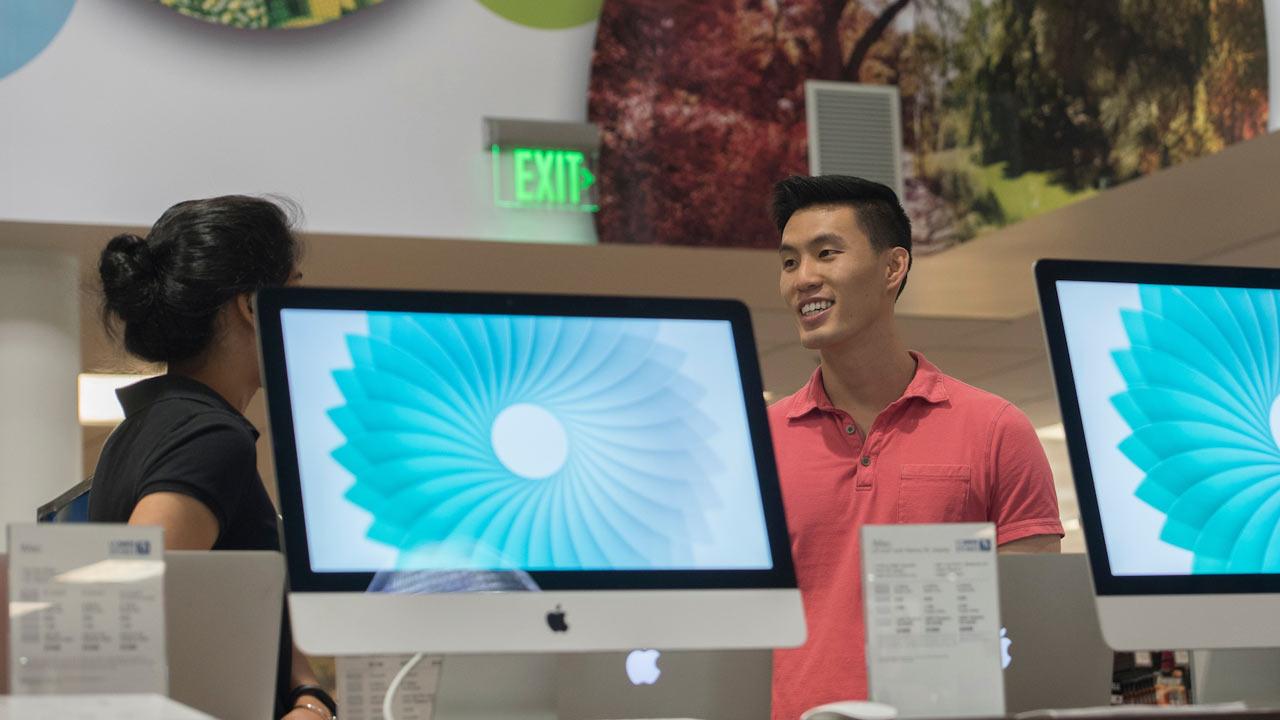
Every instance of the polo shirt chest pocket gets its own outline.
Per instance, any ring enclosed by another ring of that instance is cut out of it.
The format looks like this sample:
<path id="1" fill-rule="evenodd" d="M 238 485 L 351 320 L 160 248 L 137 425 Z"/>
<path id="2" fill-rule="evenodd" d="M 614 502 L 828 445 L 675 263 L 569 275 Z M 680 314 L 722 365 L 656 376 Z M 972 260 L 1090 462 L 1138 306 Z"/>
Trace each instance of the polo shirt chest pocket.
<path id="1" fill-rule="evenodd" d="M 902 464 L 900 473 L 899 492 L 897 511 L 897 523 L 908 524 L 956 522 L 966 521 L 965 510 L 970 490 L 971 466 L 966 464 Z"/>

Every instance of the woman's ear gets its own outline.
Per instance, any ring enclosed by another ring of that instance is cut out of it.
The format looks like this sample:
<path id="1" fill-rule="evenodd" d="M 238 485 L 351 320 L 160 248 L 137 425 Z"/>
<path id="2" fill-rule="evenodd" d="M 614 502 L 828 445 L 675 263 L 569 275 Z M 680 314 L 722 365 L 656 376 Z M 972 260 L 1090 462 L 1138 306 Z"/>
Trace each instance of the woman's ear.
<path id="1" fill-rule="evenodd" d="M 252 293 L 242 293 L 235 298 L 235 305 L 238 316 L 251 326 L 255 326 L 255 322 L 252 297 Z"/>

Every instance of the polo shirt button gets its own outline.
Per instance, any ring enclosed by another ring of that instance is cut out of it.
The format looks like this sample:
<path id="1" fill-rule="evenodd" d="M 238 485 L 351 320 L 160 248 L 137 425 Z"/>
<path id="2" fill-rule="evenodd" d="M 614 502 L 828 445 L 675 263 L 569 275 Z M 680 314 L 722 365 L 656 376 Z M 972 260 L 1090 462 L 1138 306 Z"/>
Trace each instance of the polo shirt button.
<path id="1" fill-rule="evenodd" d="M 861 459 L 861 465 L 865 467 L 871 465 L 871 460 L 870 456 L 863 456 Z"/>
<path id="2" fill-rule="evenodd" d="M 850 424 L 845 427 L 845 432 L 850 435 L 854 434 L 857 430 L 855 425 Z"/>

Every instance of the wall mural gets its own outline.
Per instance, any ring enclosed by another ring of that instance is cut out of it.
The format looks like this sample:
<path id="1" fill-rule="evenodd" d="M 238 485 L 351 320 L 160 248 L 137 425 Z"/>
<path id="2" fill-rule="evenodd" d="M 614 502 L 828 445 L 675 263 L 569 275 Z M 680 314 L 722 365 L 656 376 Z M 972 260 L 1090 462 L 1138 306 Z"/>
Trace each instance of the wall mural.
<path id="1" fill-rule="evenodd" d="M 537 29 L 560 29 L 578 26 L 596 19 L 599 15 L 603 0 L 508 0 L 477 0 L 495 13 L 515 23 Z"/>
<path id="2" fill-rule="evenodd" d="M 384 0 L 157 0 L 162 4 L 183 14 L 206 21 L 238 28 L 257 29 L 289 29 L 310 27 L 327 23 L 341 18 L 365 7 L 379 4 Z"/>
<path id="3" fill-rule="evenodd" d="M 179 12 L 202 20 L 239 28 L 259 29 L 272 28 L 305 28 L 339 19 L 364 7 L 380 4 L 384 0 L 157 0 L 162 4 Z M 582 25 L 598 17 L 603 0 L 540 0 L 534 3 L 527 0 L 477 0 L 484 6 L 496 14 L 512 22 L 535 29 L 561 29 Z"/>
<path id="4" fill-rule="evenodd" d="M 774 248 L 777 234 L 766 215 L 770 186 L 786 174 L 808 172 L 803 83 L 808 78 L 899 85 L 902 101 L 904 197 L 920 252 L 931 252 L 1082 199 L 1107 188 L 1265 133 L 1267 118 L 1267 58 L 1262 0 L 1123 0 L 1081 3 L 1074 0 L 699 0 L 607 0 L 600 16 L 589 94 L 589 119 L 602 127 L 601 207 L 596 219 L 599 241 Z"/>
<path id="5" fill-rule="evenodd" d="M 0 0 L 0 78 L 7 76 L 27 64 L 45 49 L 64 25 L 74 5 L 74 0 Z"/>

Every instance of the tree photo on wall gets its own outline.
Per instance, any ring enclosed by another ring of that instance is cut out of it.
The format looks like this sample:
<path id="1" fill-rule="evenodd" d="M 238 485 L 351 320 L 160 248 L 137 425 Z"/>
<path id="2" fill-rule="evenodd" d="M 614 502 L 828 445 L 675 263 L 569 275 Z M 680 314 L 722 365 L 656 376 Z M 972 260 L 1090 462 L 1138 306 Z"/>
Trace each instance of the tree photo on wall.
<path id="1" fill-rule="evenodd" d="M 734 0 L 712 3 L 689 0 L 605 0 L 597 34 L 588 101 L 588 118 L 602 129 L 601 207 L 596 219 L 600 241 L 772 248 L 778 239 L 766 212 L 771 184 L 787 174 L 808 172 L 803 82 L 810 79 L 897 85 L 901 96 L 904 198 L 921 252 L 935 251 L 1088 197 L 1122 183 L 1265 133 L 1267 117 L 1267 58 L 1262 0 L 1107 0 Z"/>

